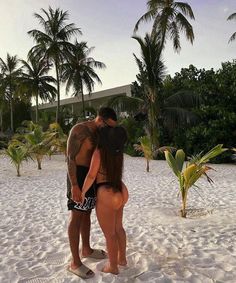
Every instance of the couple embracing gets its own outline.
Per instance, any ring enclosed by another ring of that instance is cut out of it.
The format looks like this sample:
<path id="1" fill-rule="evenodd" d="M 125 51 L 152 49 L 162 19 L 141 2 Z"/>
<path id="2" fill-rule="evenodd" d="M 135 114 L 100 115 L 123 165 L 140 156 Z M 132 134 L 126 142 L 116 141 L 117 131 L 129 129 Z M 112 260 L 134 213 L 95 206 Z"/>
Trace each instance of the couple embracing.
<path id="1" fill-rule="evenodd" d="M 122 181 L 123 159 L 123 153 L 124 145 L 127 139 L 126 132 L 123 127 L 117 125 L 117 119 L 115 111 L 109 107 L 105 107 L 100 109 L 97 117 L 93 120 L 77 124 L 72 129 L 69 136 L 67 148 L 68 169 L 67 184 L 68 210 L 71 210 L 71 216 L 68 228 L 68 232 L 70 247 L 72 255 L 72 260 L 68 268 L 69 271 L 84 279 L 90 278 L 94 276 L 94 272 L 81 262 L 81 257 L 86 258 L 104 259 L 108 256 L 108 261 L 101 271 L 115 274 L 119 274 L 118 265 L 126 266 L 126 234 L 122 224 L 123 210 L 124 206 L 128 199 L 128 192 L 126 187 Z M 106 239 L 107 255 L 105 251 L 91 248 L 89 240 L 91 220 L 90 219 L 91 211 L 95 206 L 97 219 Z M 80 234 L 82 241 L 82 247 L 80 256 L 79 249 Z"/>

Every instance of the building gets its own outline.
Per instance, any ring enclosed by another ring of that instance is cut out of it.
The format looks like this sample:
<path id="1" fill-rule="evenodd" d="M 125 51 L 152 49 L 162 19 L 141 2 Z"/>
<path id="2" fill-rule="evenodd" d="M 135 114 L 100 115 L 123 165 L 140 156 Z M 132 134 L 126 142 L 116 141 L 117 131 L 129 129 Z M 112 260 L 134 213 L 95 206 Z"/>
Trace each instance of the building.
<path id="1" fill-rule="evenodd" d="M 119 95 L 130 96 L 131 96 L 131 85 L 129 84 L 130 85 L 126 85 L 109 89 L 91 93 L 89 96 L 88 94 L 84 95 L 85 107 L 85 108 L 89 108 L 91 107 L 95 109 L 97 109 L 104 105 L 111 98 Z M 79 97 L 75 97 L 63 99 L 60 102 L 61 107 L 66 108 L 70 111 L 69 112 L 75 115 L 80 115 L 82 112 L 82 100 L 81 96 L 77 96 Z M 39 105 L 39 111 L 41 110 L 50 111 L 48 110 L 56 111 L 57 103 L 56 101 L 51 103 L 47 103 Z M 35 111 L 35 105 L 31 110 Z"/>

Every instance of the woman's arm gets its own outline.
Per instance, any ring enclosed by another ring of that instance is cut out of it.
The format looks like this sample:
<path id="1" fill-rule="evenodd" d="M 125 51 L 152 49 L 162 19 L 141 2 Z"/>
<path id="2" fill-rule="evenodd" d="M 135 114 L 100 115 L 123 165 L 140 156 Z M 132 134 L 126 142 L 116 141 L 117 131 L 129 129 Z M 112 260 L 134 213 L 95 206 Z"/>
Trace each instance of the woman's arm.
<path id="1" fill-rule="evenodd" d="M 96 178 L 98 171 L 100 167 L 100 151 L 97 149 L 95 149 L 94 153 L 93 153 L 90 165 L 89 171 L 85 179 L 82 190 L 82 204 L 84 201 L 85 193 L 87 192 L 94 182 Z"/>
<path id="2" fill-rule="evenodd" d="M 122 191 L 123 201 L 124 203 L 122 204 L 126 204 L 129 198 L 129 195 L 128 190 L 126 186 L 122 180 Z"/>

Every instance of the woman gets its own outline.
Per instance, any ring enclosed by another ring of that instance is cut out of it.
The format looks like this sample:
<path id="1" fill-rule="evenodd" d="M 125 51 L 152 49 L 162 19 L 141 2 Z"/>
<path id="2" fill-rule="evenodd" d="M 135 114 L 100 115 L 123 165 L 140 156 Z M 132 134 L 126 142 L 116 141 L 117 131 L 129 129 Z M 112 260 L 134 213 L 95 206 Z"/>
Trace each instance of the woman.
<path id="1" fill-rule="evenodd" d="M 106 239 L 107 248 L 109 261 L 102 270 L 103 272 L 117 274 L 119 274 L 118 265 L 125 266 L 127 265 L 126 254 L 126 234 L 122 224 L 123 210 L 124 206 L 128 199 L 128 192 L 126 186 L 122 183 L 123 160 L 123 150 L 127 137 L 126 132 L 122 126 L 112 127 L 107 126 L 100 129 L 98 135 L 98 145 L 93 154 L 89 171 L 84 182 L 82 190 L 82 202 L 86 201 L 85 194 L 96 179 L 97 194 L 96 209 L 97 218 Z"/>

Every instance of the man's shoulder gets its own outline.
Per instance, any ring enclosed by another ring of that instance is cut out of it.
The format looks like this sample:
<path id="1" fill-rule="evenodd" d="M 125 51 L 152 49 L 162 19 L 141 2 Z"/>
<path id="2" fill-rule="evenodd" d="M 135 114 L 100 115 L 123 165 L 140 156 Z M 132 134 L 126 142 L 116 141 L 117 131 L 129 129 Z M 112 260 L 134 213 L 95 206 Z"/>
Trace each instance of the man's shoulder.
<path id="1" fill-rule="evenodd" d="M 94 123 L 93 121 L 86 121 L 78 123 L 72 127 L 71 132 L 72 133 L 82 133 L 86 136 L 90 136 L 91 135 L 93 131 L 91 131 L 92 127 Z"/>

